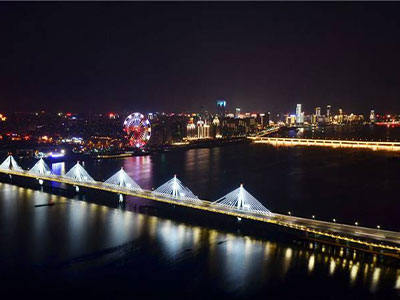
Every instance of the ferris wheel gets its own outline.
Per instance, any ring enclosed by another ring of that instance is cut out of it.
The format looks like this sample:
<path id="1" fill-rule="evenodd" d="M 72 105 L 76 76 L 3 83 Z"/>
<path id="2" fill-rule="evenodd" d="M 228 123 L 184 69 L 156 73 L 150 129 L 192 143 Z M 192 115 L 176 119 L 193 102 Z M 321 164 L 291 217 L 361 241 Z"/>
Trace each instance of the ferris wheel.
<path id="1" fill-rule="evenodd" d="M 142 114 L 137 112 L 131 114 L 125 119 L 124 124 L 124 130 L 126 133 L 128 139 L 131 146 L 139 148 L 144 146 L 149 140 L 151 135 L 151 126 L 149 120 Z"/>

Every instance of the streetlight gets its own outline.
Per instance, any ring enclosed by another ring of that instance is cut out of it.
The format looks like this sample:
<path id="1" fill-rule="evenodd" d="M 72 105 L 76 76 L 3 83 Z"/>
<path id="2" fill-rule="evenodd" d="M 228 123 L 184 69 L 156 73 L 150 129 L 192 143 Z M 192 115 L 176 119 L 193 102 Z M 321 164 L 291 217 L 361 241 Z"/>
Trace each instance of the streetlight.
<path id="1" fill-rule="evenodd" d="M 377 225 L 377 229 L 380 229 L 381 228 L 380 225 Z"/>
<path id="2" fill-rule="evenodd" d="M 291 215 L 291 211 L 288 211 L 288 214 Z"/>
<path id="3" fill-rule="evenodd" d="M 312 215 L 312 218 L 315 219 L 315 215 Z"/>
<path id="4" fill-rule="evenodd" d="M 356 220 L 355 225 L 358 226 L 358 222 Z"/>
<path id="5" fill-rule="evenodd" d="M 333 222 L 336 223 L 336 219 L 334 217 Z"/>

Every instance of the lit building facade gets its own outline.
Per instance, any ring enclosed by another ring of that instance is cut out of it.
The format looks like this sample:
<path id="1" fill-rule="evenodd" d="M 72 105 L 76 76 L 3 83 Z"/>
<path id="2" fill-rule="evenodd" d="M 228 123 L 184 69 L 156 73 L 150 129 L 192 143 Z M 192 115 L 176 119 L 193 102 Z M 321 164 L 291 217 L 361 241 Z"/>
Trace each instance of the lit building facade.
<path id="1" fill-rule="evenodd" d="M 321 107 L 316 107 L 316 113 L 315 114 L 317 118 L 321 117 Z"/>
<path id="2" fill-rule="evenodd" d="M 222 138 L 221 127 L 220 122 L 218 116 L 215 116 L 212 123 L 213 127 L 213 137 L 218 138 Z"/>
<path id="3" fill-rule="evenodd" d="M 210 126 L 203 121 L 204 120 L 199 120 L 197 123 L 197 138 L 199 139 L 210 138 Z"/>
<path id="4" fill-rule="evenodd" d="M 191 120 L 187 125 L 187 139 L 195 139 L 197 136 L 196 127 L 194 123 L 193 124 L 193 119 L 191 119 Z"/>
<path id="5" fill-rule="evenodd" d="M 299 124 L 303 124 L 304 122 L 304 113 L 302 111 L 302 106 L 301 104 L 297 104 L 296 109 L 296 123 Z"/>
<path id="6" fill-rule="evenodd" d="M 218 116 L 223 117 L 225 117 L 226 111 L 226 109 L 227 103 L 225 99 L 224 99 L 221 98 L 216 101 L 217 111 Z"/>
<path id="7" fill-rule="evenodd" d="M 235 111 L 235 117 L 236 119 L 240 117 L 240 108 L 236 108 Z"/>
<path id="8" fill-rule="evenodd" d="M 327 105 L 326 113 L 326 117 L 329 119 L 331 116 L 331 105 Z"/>
<path id="9" fill-rule="evenodd" d="M 371 123 L 375 123 L 376 119 L 375 114 L 375 112 L 376 111 L 372 110 L 370 112 L 370 121 Z"/>

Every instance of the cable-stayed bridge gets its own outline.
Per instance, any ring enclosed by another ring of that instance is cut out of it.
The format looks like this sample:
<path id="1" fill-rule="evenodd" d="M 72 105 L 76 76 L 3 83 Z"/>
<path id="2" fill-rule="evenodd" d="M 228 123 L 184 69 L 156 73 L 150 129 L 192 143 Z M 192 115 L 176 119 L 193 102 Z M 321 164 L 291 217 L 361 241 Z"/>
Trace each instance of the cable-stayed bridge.
<path id="1" fill-rule="evenodd" d="M 94 180 L 79 162 L 64 175 L 58 175 L 52 174 L 50 169 L 43 160 L 39 160 L 31 170 L 23 170 L 11 155 L 0 165 L 0 173 L 6 174 L 11 177 L 16 176 L 35 179 L 42 185 L 46 180 L 75 186 L 77 193 L 81 187 L 115 193 L 122 200 L 124 195 L 142 198 L 212 213 L 235 217 L 239 220 L 245 219 L 277 225 L 313 235 L 365 246 L 371 249 L 386 250 L 400 256 L 400 233 L 392 231 L 329 222 L 274 213 L 265 207 L 241 185 L 233 191 L 213 202 L 200 199 L 175 176 L 154 191 L 143 189 L 122 169 L 104 182 Z"/>

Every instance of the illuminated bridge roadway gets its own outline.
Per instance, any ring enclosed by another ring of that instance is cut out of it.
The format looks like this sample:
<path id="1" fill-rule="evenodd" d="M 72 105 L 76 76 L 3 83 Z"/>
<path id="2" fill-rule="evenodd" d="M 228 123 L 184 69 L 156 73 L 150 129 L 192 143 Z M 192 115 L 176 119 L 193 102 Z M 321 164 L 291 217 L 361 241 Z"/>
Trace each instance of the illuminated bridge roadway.
<path id="1" fill-rule="evenodd" d="M 393 142 L 371 141 L 344 140 L 324 139 L 314 139 L 294 138 L 266 137 L 257 136 L 255 137 L 248 137 L 255 143 L 263 143 L 270 144 L 276 146 L 317 146 L 321 147 L 344 148 L 349 148 L 368 149 L 375 150 L 396 151 L 400 151 L 400 142 Z"/>
<path id="2" fill-rule="evenodd" d="M 383 230 L 303 218 L 287 215 L 272 213 L 251 195 L 242 186 L 213 202 L 199 199 L 191 190 L 184 186 L 176 176 L 153 191 L 143 189 L 122 169 L 104 182 L 94 181 L 79 162 L 64 175 L 55 175 L 41 158 L 31 170 L 23 170 L 11 155 L 0 165 L 0 172 L 10 177 L 17 176 L 35 179 L 41 185 L 46 181 L 58 182 L 74 186 L 78 192 L 81 187 L 114 193 L 119 195 L 121 202 L 124 195 L 138 197 L 212 213 L 228 215 L 239 219 L 246 219 L 273 224 L 291 229 L 346 242 L 365 246 L 374 251 L 378 250 L 400 256 L 400 233 L 396 232 Z"/>

